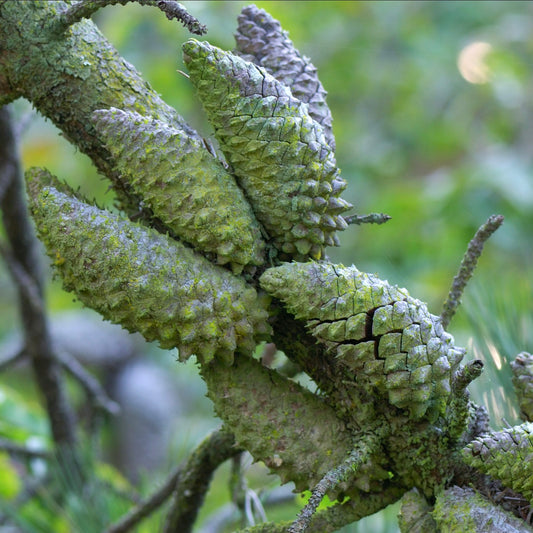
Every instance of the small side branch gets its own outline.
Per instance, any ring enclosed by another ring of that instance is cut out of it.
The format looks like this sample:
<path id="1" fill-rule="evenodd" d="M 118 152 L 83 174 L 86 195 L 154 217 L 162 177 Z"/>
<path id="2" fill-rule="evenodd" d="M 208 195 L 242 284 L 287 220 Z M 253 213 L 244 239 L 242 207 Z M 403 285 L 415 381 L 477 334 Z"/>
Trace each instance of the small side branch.
<path id="1" fill-rule="evenodd" d="M 32 449 L 26 446 L 14 443 L 9 440 L 0 438 L 0 450 L 16 456 L 27 458 L 35 458 L 50 459 L 51 455 L 48 451 L 44 450 L 38 450 Z"/>
<path id="2" fill-rule="evenodd" d="M 14 353 L 10 355 L 11 356 L 6 357 L 0 361 L 0 372 L 3 372 L 11 366 L 23 360 L 26 355 L 25 349 L 21 349 Z"/>
<path id="3" fill-rule="evenodd" d="M 160 488 L 156 491 L 147 499 L 142 501 L 127 513 L 118 521 L 107 529 L 105 533 L 125 533 L 132 530 L 135 526 L 161 506 L 171 495 L 175 489 L 177 483 L 182 469 L 181 467 L 177 467 L 168 477 Z"/>
<path id="4" fill-rule="evenodd" d="M 305 530 L 306 533 L 332 533 L 367 516 L 372 515 L 400 499 L 405 492 L 405 488 L 394 484 L 384 483 L 382 491 L 369 493 L 363 492 L 354 492 L 346 502 L 336 504 L 314 514 Z M 269 522 L 239 530 L 238 533 L 286 533 L 290 524 L 286 522 Z"/>
<path id="5" fill-rule="evenodd" d="M 468 282 L 472 275 L 483 249 L 485 243 L 492 234 L 502 225 L 504 218 L 502 215 L 492 215 L 478 230 L 469 244 L 460 266 L 459 270 L 453 281 L 448 297 L 443 306 L 441 317 L 443 327 L 447 328 L 459 305 L 461 297 Z"/>
<path id="6" fill-rule="evenodd" d="M 97 409 L 102 409 L 111 415 L 116 415 L 120 413 L 120 406 L 115 402 L 109 398 L 97 379 L 84 368 L 76 359 L 66 352 L 56 352 L 55 355 L 62 367 L 78 381 L 94 404 Z"/>
<path id="7" fill-rule="evenodd" d="M 451 393 L 446 412 L 446 417 L 448 420 L 448 426 L 447 430 L 449 438 L 456 443 L 467 429 L 470 416 L 469 393 L 467 388 L 470 383 L 481 375 L 484 366 L 482 360 L 473 360 L 466 365 L 458 369 L 453 378 L 451 386 Z"/>
<path id="8" fill-rule="evenodd" d="M 0 189 L 4 192 L 0 198 L 0 207 L 7 243 L 2 249 L 2 254 L 13 277 L 18 293 L 19 311 L 23 329 L 25 349 L 30 358 L 37 384 L 45 400 L 53 438 L 57 447 L 74 449 L 76 444 L 76 434 L 74 416 L 66 397 L 60 370 L 54 358 L 48 322 L 43 303 L 43 286 L 40 269 L 37 242 L 25 203 L 23 188 L 23 180 L 19 157 L 19 151 L 9 108 L 4 106 L 0 111 Z"/>
<path id="9" fill-rule="evenodd" d="M 377 224 L 382 224 L 387 222 L 392 217 L 383 213 L 371 213 L 367 215 L 352 215 L 343 217 L 347 224 L 352 225 L 358 225 L 370 223 Z"/>
<path id="10" fill-rule="evenodd" d="M 463 367 L 460 367 L 453 377 L 451 388 L 453 394 L 457 396 L 465 394 L 467 386 L 475 379 L 477 379 L 482 373 L 484 365 L 481 360 L 473 360 Z"/>
<path id="11" fill-rule="evenodd" d="M 8 269 L 11 276 L 17 285 L 19 289 L 24 295 L 26 301 L 30 303 L 34 312 L 39 313 L 43 313 L 44 312 L 42 299 L 40 293 L 38 285 L 34 280 L 14 257 L 9 248 L 6 244 L 0 242 L 0 255 L 4 261 Z"/>
<path id="12" fill-rule="evenodd" d="M 130 531 L 158 508 L 175 492 L 175 497 L 166 522 L 164 531 L 185 533 L 191 529 L 198 510 L 202 503 L 214 470 L 223 462 L 233 456 L 239 454 L 242 450 L 234 446 L 234 435 L 223 428 L 214 432 L 203 441 L 193 452 L 185 464 L 180 466 L 173 471 L 161 487 L 151 496 L 134 507 L 119 520 L 108 528 L 104 533 L 125 533 Z"/>
<path id="13" fill-rule="evenodd" d="M 289 533 L 302 533 L 306 531 L 320 503 L 328 491 L 335 488 L 340 483 L 347 480 L 350 476 L 357 472 L 362 465 L 367 462 L 370 456 L 377 444 L 376 437 L 369 434 L 362 440 L 357 448 L 353 450 L 344 462 L 335 468 L 329 471 L 317 484 L 312 491 L 311 497 L 306 505 L 300 512 L 297 517 L 288 530 Z"/>
<path id="14" fill-rule="evenodd" d="M 68 29 L 69 27 L 85 18 L 90 18 L 95 12 L 104 7 L 118 4 L 123 5 L 134 1 L 139 4 L 145 6 L 156 7 L 165 13 L 166 17 L 170 20 L 175 19 L 179 21 L 192 33 L 198 35 L 204 35 L 207 31 L 206 26 L 201 24 L 196 18 L 189 14 L 185 7 L 175 0 L 81 0 L 70 7 L 59 17 L 55 23 L 55 31 L 62 33 Z"/>
<path id="15" fill-rule="evenodd" d="M 199 510 L 202 505 L 214 472 L 223 462 L 241 453 L 242 449 L 236 446 L 234 435 L 228 430 L 223 428 L 213 433 L 202 442 L 190 456 L 179 477 L 170 510 L 167 515 L 163 529 L 163 533 L 187 533 L 191 532 Z"/>

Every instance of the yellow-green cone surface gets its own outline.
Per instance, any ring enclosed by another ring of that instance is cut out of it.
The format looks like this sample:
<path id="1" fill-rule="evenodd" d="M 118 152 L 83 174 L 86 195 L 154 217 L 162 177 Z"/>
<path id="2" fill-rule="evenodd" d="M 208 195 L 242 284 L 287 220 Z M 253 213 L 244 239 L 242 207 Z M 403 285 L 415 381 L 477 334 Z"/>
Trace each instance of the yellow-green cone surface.
<path id="1" fill-rule="evenodd" d="M 407 292 L 372 275 L 361 272 L 355 268 L 325 263 L 310 262 L 306 263 L 289 263 L 267 270 L 260 279 L 261 287 L 286 304 L 288 310 L 298 318 L 306 320 L 311 333 L 326 347 L 337 363 L 346 369 L 357 383 L 386 395 L 393 406 L 408 409 L 414 418 L 422 417 L 431 405 L 443 404 L 450 394 L 450 380 L 465 351 L 454 347 L 452 336 L 443 331 L 439 318 L 429 313 L 425 304 L 411 297 Z"/>
<path id="2" fill-rule="evenodd" d="M 503 485 L 520 493 L 533 504 L 533 423 L 526 422 L 524 424 L 504 429 L 500 431 L 487 433 L 478 437 L 464 448 L 462 455 L 466 463 L 491 476 L 502 481 Z"/>
<path id="3" fill-rule="evenodd" d="M 513 385 L 519 402 L 522 418 L 527 421 L 533 421 L 533 355 L 526 352 L 521 352 L 511 364 L 513 375 Z"/>
<path id="4" fill-rule="evenodd" d="M 291 91 L 260 67 L 204 42 L 192 39 L 183 44 L 184 59 L 189 71 L 191 81 L 195 86 L 223 152 L 231 165 L 258 219 L 262 223 L 283 257 L 301 260 L 322 258 L 325 246 L 337 244 L 336 231 L 345 229 L 347 225 L 341 214 L 352 206 L 339 197 L 347 184 L 340 177 L 333 152 L 326 140 L 321 126 L 310 117 L 307 105 L 292 96 Z"/>
<path id="5" fill-rule="evenodd" d="M 30 199 L 30 207 L 41 239 L 63 281 L 66 290 L 74 292 L 84 304 L 96 310 L 108 320 L 120 324 L 130 331 L 138 331 L 148 340 L 157 340 L 163 348 L 177 347 L 183 360 L 195 353 L 204 364 L 216 357 L 232 363 L 234 351 L 250 353 L 254 350 L 257 340 L 265 337 L 268 332 L 266 304 L 244 280 L 217 266 L 184 245 L 151 229 L 131 222 L 109 212 L 87 204 L 69 194 L 65 185 L 55 185 L 56 179 L 45 170 L 31 169 L 26 175 Z"/>
<path id="6" fill-rule="evenodd" d="M 308 104 L 310 116 L 322 126 L 327 141 L 331 148 L 335 150 L 335 141 L 332 130 L 332 116 L 326 101 L 327 94 L 318 78 L 317 70 L 310 60 L 299 52 L 282 28 L 280 23 L 264 10 L 254 5 L 250 5 L 243 8 L 238 18 L 238 27 L 235 35 L 236 45 L 236 53 L 246 60 L 254 63 L 262 67 L 279 81 L 288 87 L 296 98 Z"/>
<path id="7" fill-rule="evenodd" d="M 200 141 L 160 120 L 112 108 L 107 110 L 98 110 L 93 115 L 95 127 L 113 156 L 117 168 L 156 216 L 178 237 L 191 244 L 199 251 L 216 254 L 218 264 L 230 263 L 238 274 L 246 264 L 261 265 L 264 260 L 264 244 L 258 223 L 248 203 L 232 175 L 227 172 L 219 161 L 207 151 Z"/>

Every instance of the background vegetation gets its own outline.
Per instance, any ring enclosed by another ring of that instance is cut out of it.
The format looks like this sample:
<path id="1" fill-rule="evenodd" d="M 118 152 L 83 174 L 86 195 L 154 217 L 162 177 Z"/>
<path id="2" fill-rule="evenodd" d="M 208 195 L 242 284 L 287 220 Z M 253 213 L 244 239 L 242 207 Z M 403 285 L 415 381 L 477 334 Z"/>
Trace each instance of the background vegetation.
<path id="1" fill-rule="evenodd" d="M 369 271 L 409 289 L 414 296 L 428 302 L 437 315 L 469 239 L 490 214 L 502 213 L 506 223 L 488 243 L 474 280 L 465 293 L 464 306 L 451 324 L 451 333 L 474 355 L 487 362 L 487 371 L 474 392 L 477 401 L 489 406 L 496 428 L 516 421 L 516 409 L 505 362 L 523 350 L 533 351 L 533 283 L 533 99 L 529 96 L 533 78 L 533 4 L 522 2 L 255 2 L 277 18 L 300 50 L 317 65 L 334 118 L 338 163 L 349 184 L 345 197 L 355 205 L 358 213 L 385 212 L 393 217 L 386 225 L 353 227 L 340 235 L 342 247 L 330 250 L 330 259 Z M 184 69 L 180 49 L 187 31 L 155 10 L 133 4 L 102 9 L 94 19 L 104 34 L 168 102 L 209 139 L 210 133 L 189 81 L 179 72 Z M 175 357 L 148 345 L 138 349 L 154 366 L 173 376 L 178 394 L 168 415 L 174 421 L 156 470 L 123 473 L 139 481 L 144 493 L 216 424 L 193 366 L 174 363 Z M 84 155 L 75 152 L 51 124 L 32 114 L 22 137 L 23 166 L 40 165 L 108 205 L 113 203 L 112 195 Z M 36 443 L 48 441 L 47 430 L 39 404 L 24 367 L 0 374 L 0 436 Z M 245 2 L 189 2 L 189 11 L 210 28 L 206 39 L 223 48 L 232 49 L 237 16 Z M 0 265 L 0 355 L 8 355 L 17 326 L 13 292 L 7 271 Z M 81 307 L 52 280 L 47 294 L 51 313 L 72 313 Z M 7 501 L 16 497 L 22 485 L 16 470 L 0 455 L 0 468 L 7 473 L 0 480 L 0 496 Z M 203 519 L 229 501 L 226 472 L 219 473 L 203 515 Z M 113 462 L 119 422 L 110 420 L 102 447 L 104 457 Z M 384 513 L 348 530 L 395 531 Z M 250 485 L 276 484 L 259 468 L 252 468 Z M 16 102 L 17 117 L 26 120 L 30 111 L 28 103 Z M 79 390 L 72 384 L 72 394 L 81 398 Z M 58 518 L 57 531 L 67 526 Z M 287 509 L 287 517 L 294 516 L 294 507 Z M 144 531 L 154 531 L 154 522 Z"/>

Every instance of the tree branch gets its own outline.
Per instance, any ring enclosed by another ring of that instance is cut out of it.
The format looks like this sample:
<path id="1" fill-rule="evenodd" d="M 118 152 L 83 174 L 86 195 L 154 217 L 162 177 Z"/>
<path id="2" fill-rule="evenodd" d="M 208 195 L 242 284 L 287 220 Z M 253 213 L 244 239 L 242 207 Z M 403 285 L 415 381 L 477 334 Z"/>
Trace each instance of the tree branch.
<path id="1" fill-rule="evenodd" d="M 502 225 L 504 218 L 502 215 L 492 215 L 478 230 L 469 244 L 460 266 L 459 270 L 454 279 L 447 299 L 444 304 L 441 316 L 442 325 L 446 330 L 460 303 L 460 300 L 467 283 L 471 277 L 481 254 L 485 243 L 492 234 Z"/>
<path id="2" fill-rule="evenodd" d="M 242 449 L 235 445 L 235 436 L 224 427 L 214 432 L 202 442 L 190 456 L 179 477 L 171 506 L 166 518 L 163 533 L 191 533 L 199 509 L 202 505 L 214 471 L 226 460 L 241 453 Z"/>
<path id="3" fill-rule="evenodd" d="M 16 96 L 28 99 L 40 113 L 51 120 L 63 133 L 65 138 L 90 157 L 98 170 L 111 180 L 120 205 L 127 213 L 140 215 L 144 218 L 152 218 L 151 214 L 141 207 L 140 200 L 116 170 L 114 161 L 96 133 L 91 118 L 94 111 L 113 107 L 124 110 L 134 110 L 140 114 L 156 118 L 179 128 L 192 137 L 202 141 L 200 137 L 173 108 L 166 104 L 136 70 L 119 55 L 91 21 L 85 20 L 75 25 L 64 38 L 58 39 L 51 34 L 50 20 L 67 11 L 70 5 L 63 2 L 11 2 L 0 2 L 0 40 L 2 47 L 0 58 L 0 81 L 6 79 L 6 91 L 16 91 Z M 38 49 L 40 53 L 32 54 L 29 62 L 27 53 L 28 49 Z"/>
<path id="4" fill-rule="evenodd" d="M 24 349 L 22 348 L 15 353 L 6 357 L 0 361 L 0 372 L 4 372 L 7 368 L 23 359 L 27 355 Z"/>
<path id="5" fill-rule="evenodd" d="M 210 434 L 191 454 L 185 464 L 178 467 L 171 473 L 161 487 L 147 499 L 141 502 L 105 531 L 105 533 L 125 533 L 129 531 L 159 507 L 174 493 L 173 503 L 167 516 L 164 532 L 178 531 L 184 533 L 191 530 L 198 511 L 202 504 L 213 473 L 219 465 L 229 458 L 243 451 L 234 445 L 234 435 L 223 428 Z"/>
<path id="6" fill-rule="evenodd" d="M 102 409 L 112 415 L 117 415 L 120 411 L 120 406 L 115 402 L 109 398 L 97 379 L 84 368 L 76 359 L 66 352 L 63 351 L 59 352 L 56 350 L 55 355 L 62 367 L 74 377 L 83 388 L 91 400 L 94 404 L 96 408 Z"/>
<path id="7" fill-rule="evenodd" d="M 370 434 L 362 439 L 360 444 L 352 451 L 345 461 L 327 473 L 312 490 L 311 496 L 307 504 L 299 513 L 297 518 L 288 529 L 289 533 L 302 533 L 306 531 L 316 510 L 327 492 L 333 489 L 352 475 L 357 472 L 362 465 L 366 462 L 379 444 L 375 437 Z"/>
<path id="8" fill-rule="evenodd" d="M 201 35 L 207 32 L 206 26 L 201 24 L 196 18 L 189 14 L 185 7 L 179 3 L 173 0 L 80 0 L 65 11 L 57 20 L 55 24 L 55 29 L 58 33 L 62 33 L 71 26 L 85 18 L 90 18 L 95 12 L 104 7 L 117 4 L 124 5 L 130 2 L 135 2 L 141 5 L 146 6 L 156 7 L 163 11 L 169 20 L 175 19 L 181 21 L 184 26 L 193 34 Z"/>
<path id="9" fill-rule="evenodd" d="M 10 454 L 16 455 L 29 458 L 38 458 L 49 459 L 51 456 L 49 452 L 44 450 L 35 450 L 25 446 L 14 443 L 7 439 L 0 438 L 0 450 L 7 452 Z"/>
<path id="10" fill-rule="evenodd" d="M 384 487 L 381 492 L 373 493 L 366 493 L 361 491 L 350 497 L 350 499 L 343 503 L 339 503 L 325 509 L 313 515 L 306 530 L 306 533 L 332 533 L 349 524 L 356 522 L 365 516 L 369 516 L 379 511 L 400 499 L 405 492 L 405 488 L 399 487 L 391 484 Z M 291 522 L 275 523 L 269 522 L 241 530 L 237 533 L 286 533 Z"/>
<path id="11" fill-rule="evenodd" d="M 41 393 L 45 398 L 53 439 L 58 447 L 73 447 L 76 443 L 74 417 L 66 398 L 58 366 L 54 359 L 50 334 L 42 303 L 42 286 L 37 249 L 37 243 L 27 211 L 24 199 L 22 174 L 18 156 L 19 152 L 13 129 L 10 111 L 6 106 L 0 109 L 0 181 L 4 186 L 4 193 L 0 200 L 0 205 L 4 227 L 11 249 L 9 254 L 3 249 L 4 254 L 8 261 L 18 292 L 19 309 L 25 340 L 25 349 L 30 357 L 36 381 Z"/>
<path id="12" fill-rule="evenodd" d="M 469 420 L 469 394 L 467 387 L 472 381 L 481 375 L 484 366 L 482 360 L 474 360 L 457 370 L 453 377 L 451 385 L 451 392 L 446 410 L 448 425 L 447 431 L 450 438 L 453 441 L 457 442 L 461 437 L 467 428 Z"/>
<path id="13" fill-rule="evenodd" d="M 171 473 L 160 488 L 156 491 L 147 499 L 140 502 L 115 523 L 108 528 L 104 533 L 125 533 L 129 531 L 158 508 L 170 497 L 178 482 L 182 467 L 178 467 Z"/>

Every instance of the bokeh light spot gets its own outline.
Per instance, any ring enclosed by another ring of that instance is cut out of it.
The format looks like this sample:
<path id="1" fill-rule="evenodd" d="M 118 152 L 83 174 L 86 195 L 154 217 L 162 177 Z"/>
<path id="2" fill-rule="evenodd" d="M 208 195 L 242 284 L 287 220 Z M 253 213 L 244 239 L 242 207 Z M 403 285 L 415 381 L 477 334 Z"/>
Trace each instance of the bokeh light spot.
<path id="1" fill-rule="evenodd" d="M 463 78 L 470 83 L 477 84 L 482 84 L 487 83 L 490 79 L 490 69 L 486 62 L 487 56 L 492 51 L 492 47 L 488 42 L 477 41 L 469 44 L 462 49 L 458 55 L 457 64 L 460 73 Z"/>

